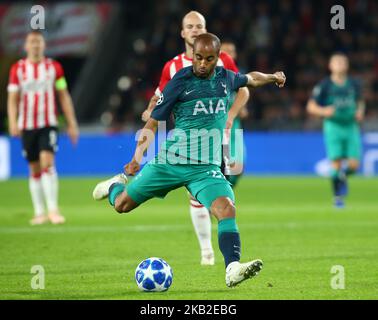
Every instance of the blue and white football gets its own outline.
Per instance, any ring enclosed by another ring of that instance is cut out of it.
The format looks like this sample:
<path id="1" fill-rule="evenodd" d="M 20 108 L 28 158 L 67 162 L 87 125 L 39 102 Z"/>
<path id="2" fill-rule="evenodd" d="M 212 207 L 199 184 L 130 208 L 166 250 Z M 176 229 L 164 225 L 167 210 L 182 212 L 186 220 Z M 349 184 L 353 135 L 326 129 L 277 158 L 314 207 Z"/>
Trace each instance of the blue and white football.
<path id="1" fill-rule="evenodd" d="M 154 292 L 160 292 L 168 290 L 172 283 L 173 278 L 173 274 L 172 269 L 167 262 L 160 258 L 155 257 L 151 257 L 144 260 L 138 265 L 135 271 L 135 279 L 138 287 L 141 291 Z"/>

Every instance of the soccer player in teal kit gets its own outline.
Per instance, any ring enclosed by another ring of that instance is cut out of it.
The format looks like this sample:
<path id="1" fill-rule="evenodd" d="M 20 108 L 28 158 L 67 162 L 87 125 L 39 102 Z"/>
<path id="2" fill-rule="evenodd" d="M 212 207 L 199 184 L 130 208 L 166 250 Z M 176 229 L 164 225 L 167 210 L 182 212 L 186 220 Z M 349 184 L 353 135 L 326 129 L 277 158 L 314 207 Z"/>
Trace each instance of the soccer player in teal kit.
<path id="1" fill-rule="evenodd" d="M 327 156 L 332 161 L 331 178 L 334 196 L 334 203 L 335 207 L 340 208 L 344 207 L 344 197 L 348 194 L 347 181 L 347 176 L 354 173 L 358 170 L 361 150 L 360 133 L 358 122 L 363 121 L 365 105 L 361 93 L 361 87 L 358 81 L 348 76 L 349 61 L 346 55 L 342 53 L 336 53 L 331 56 L 329 63 L 331 75 L 322 81 L 314 88 L 312 96 L 308 103 L 307 109 L 309 113 L 319 116 L 324 118 L 323 127 Z M 343 169 L 342 160 L 347 160 L 347 167 Z"/>
<path id="2" fill-rule="evenodd" d="M 240 263 L 240 239 L 235 217 L 234 194 L 229 182 L 225 178 L 220 169 L 223 131 L 226 123 L 229 100 L 235 91 L 244 86 L 256 87 L 273 82 L 282 87 L 286 81 L 284 73 L 266 74 L 254 72 L 244 75 L 230 71 L 216 65 L 220 49 L 220 41 L 215 35 L 207 33 L 198 36 L 195 40 L 193 66 L 181 69 L 166 86 L 156 106 L 141 133 L 144 138 L 139 140 L 133 159 L 125 167 L 126 174 L 133 175 L 139 170 L 143 154 L 155 137 L 150 132 L 156 132 L 159 121 L 166 121 L 172 112 L 176 120 L 173 134 L 165 143 L 155 159 L 146 164 L 142 170 L 129 185 L 125 185 L 127 181 L 126 177 L 122 174 L 97 184 L 93 192 L 93 197 L 98 200 L 108 197 L 110 203 L 118 213 L 131 211 L 142 203 L 154 197 L 162 198 L 170 191 L 184 186 L 197 200 L 208 208 L 218 221 L 218 240 L 220 249 L 224 257 L 226 268 L 226 285 L 232 287 L 258 274 L 262 267 L 262 261 L 258 259 L 245 263 Z M 210 141 L 207 145 L 202 139 L 198 144 L 198 137 L 202 137 Z M 197 133 L 196 138 L 191 138 L 192 133 Z"/>

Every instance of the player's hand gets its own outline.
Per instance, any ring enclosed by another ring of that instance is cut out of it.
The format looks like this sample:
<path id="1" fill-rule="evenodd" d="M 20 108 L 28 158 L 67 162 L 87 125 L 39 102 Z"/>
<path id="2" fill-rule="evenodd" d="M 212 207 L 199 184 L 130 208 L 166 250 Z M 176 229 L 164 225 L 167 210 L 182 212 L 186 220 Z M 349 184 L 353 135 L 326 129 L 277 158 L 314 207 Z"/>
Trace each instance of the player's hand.
<path id="1" fill-rule="evenodd" d="M 17 126 L 17 124 L 10 124 L 9 127 L 9 132 L 10 136 L 15 137 L 19 137 L 21 136 L 21 132 L 20 130 Z"/>
<path id="2" fill-rule="evenodd" d="M 124 166 L 124 170 L 128 176 L 129 175 L 134 176 L 140 169 L 140 165 L 137 161 L 133 159 L 133 160 Z"/>
<path id="3" fill-rule="evenodd" d="M 364 112 L 361 110 L 357 110 L 355 115 L 355 119 L 359 122 L 362 122 L 364 118 Z"/>
<path id="4" fill-rule="evenodd" d="M 72 125 L 67 127 L 67 133 L 70 139 L 72 144 L 75 145 L 76 145 L 78 140 L 79 134 L 79 130 L 77 126 L 78 125 Z"/>
<path id="5" fill-rule="evenodd" d="M 142 113 L 141 120 L 142 118 L 142 121 L 146 122 L 150 119 L 151 111 L 147 109 Z"/>
<path id="6" fill-rule="evenodd" d="M 335 108 L 331 106 L 327 106 L 329 107 L 322 108 L 322 116 L 326 118 L 329 118 L 333 116 L 335 112 Z"/>
<path id="7" fill-rule="evenodd" d="M 286 81 L 286 77 L 284 73 L 285 72 L 280 71 L 279 72 L 275 72 L 274 75 L 276 79 L 276 82 L 275 80 L 276 85 L 280 88 L 284 87 Z"/>

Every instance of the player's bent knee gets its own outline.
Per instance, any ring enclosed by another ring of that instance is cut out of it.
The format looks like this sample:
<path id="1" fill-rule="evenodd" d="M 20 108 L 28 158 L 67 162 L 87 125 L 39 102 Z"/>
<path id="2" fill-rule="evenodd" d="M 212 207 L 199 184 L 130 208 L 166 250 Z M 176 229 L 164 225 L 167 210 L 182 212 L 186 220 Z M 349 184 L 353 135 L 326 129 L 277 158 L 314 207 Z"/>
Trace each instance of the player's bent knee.
<path id="1" fill-rule="evenodd" d="M 231 218 L 235 217 L 235 207 L 233 202 L 230 198 L 226 197 L 220 197 L 213 201 L 213 202 L 210 209 L 211 213 L 218 219 Z"/>
<path id="2" fill-rule="evenodd" d="M 116 198 L 114 207 L 115 209 L 118 213 L 125 213 L 129 212 L 135 208 L 137 207 L 137 205 L 129 196 L 121 194 L 120 196 Z"/>
<path id="3" fill-rule="evenodd" d="M 123 213 L 128 211 L 126 211 L 127 207 L 127 198 L 121 195 L 116 198 L 114 205 L 115 210 L 119 213 Z"/>

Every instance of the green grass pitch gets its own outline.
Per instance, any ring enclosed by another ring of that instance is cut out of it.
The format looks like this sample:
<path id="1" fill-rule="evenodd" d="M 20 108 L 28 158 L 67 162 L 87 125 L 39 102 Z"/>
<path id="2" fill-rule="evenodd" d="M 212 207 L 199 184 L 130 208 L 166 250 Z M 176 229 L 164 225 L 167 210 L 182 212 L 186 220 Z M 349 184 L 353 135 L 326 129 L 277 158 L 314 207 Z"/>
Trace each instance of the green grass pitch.
<path id="1" fill-rule="evenodd" d="M 170 193 L 165 200 L 151 200 L 129 214 L 118 215 L 106 201 L 99 203 L 92 200 L 91 191 L 98 179 L 60 179 L 60 198 L 61 208 L 68 221 L 64 226 L 47 225 L 31 227 L 27 224 L 31 216 L 31 204 L 26 180 L 14 180 L 0 183 L 0 299 L 221 299 L 378 299 L 378 180 L 356 177 L 350 180 L 350 193 L 345 210 L 332 209 L 329 183 L 326 179 L 305 177 L 243 177 L 236 190 L 237 206 L 237 219 L 242 239 L 242 261 L 258 258 L 264 259 L 264 268 L 259 276 L 231 289 L 225 286 L 223 261 L 217 242 L 216 223 L 213 218 L 213 242 L 216 252 L 216 265 L 212 267 L 201 267 L 198 245 L 191 223 L 188 200 L 184 188 Z M 163 257 L 172 267 L 174 274 L 172 287 L 165 293 L 139 293 L 134 280 L 134 271 L 139 261 L 151 256 Z M 31 269 L 32 265 L 43 265 L 45 272 L 45 290 L 35 290 L 31 289 Z M 336 265 L 344 266 L 345 289 L 331 289 L 331 268 Z"/>

